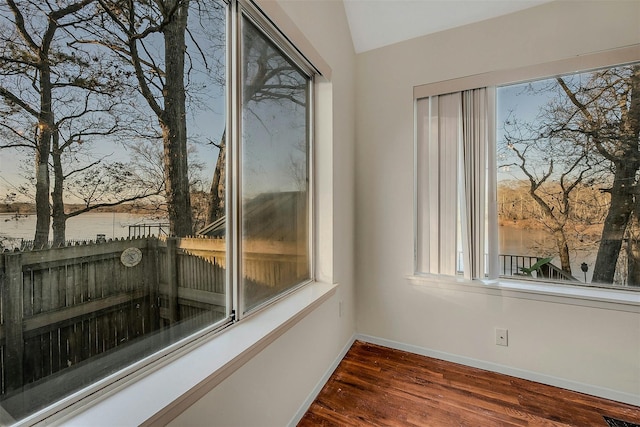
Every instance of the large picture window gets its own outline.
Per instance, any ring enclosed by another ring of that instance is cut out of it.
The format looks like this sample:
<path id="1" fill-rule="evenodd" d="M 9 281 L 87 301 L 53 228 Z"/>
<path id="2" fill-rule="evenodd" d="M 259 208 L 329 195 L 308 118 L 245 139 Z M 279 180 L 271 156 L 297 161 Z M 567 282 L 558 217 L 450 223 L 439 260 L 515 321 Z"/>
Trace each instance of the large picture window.
<path id="1" fill-rule="evenodd" d="M 7 2 L 0 6 L 0 374 L 0 425 L 10 424 L 23 419 L 40 420 L 153 362 L 203 335 L 216 332 L 312 280 L 312 225 L 311 112 L 314 69 L 252 4 L 241 0 L 200 2 L 117 2 L 101 0 L 94 2 Z"/>
<path id="2" fill-rule="evenodd" d="M 640 260 L 638 224 L 640 205 L 636 189 L 640 172 L 640 64 L 633 63 L 482 89 L 489 94 L 485 101 L 476 89 L 418 99 L 417 104 L 417 259 L 417 272 L 453 275 L 459 273 L 470 279 L 505 277 L 567 284 L 612 287 L 631 290 L 640 288 Z M 486 116 L 477 113 L 479 106 L 489 112 Z"/>
<path id="3" fill-rule="evenodd" d="M 640 64 L 631 64 L 497 88 L 497 115 L 498 197 L 501 252 L 505 271 L 575 283 L 640 287 L 640 266 L 639 237 L 640 199 L 636 191 L 640 165 Z M 535 259 L 534 268 L 529 265 L 529 257 Z"/>

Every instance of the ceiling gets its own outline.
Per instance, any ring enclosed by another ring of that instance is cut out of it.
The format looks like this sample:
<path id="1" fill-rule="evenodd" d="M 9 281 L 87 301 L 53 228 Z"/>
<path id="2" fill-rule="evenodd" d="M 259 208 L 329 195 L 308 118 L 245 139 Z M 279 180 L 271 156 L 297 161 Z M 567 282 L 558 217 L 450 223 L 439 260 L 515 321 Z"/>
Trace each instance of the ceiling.
<path id="1" fill-rule="evenodd" d="M 413 38 L 507 14 L 548 2 L 549 0 L 343 0 L 356 54 Z"/>

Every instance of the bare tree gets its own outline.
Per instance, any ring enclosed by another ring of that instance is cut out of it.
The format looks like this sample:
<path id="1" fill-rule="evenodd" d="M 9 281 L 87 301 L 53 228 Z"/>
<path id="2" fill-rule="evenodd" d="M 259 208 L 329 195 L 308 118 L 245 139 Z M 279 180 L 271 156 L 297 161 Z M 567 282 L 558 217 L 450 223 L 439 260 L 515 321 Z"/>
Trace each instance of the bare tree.
<path id="1" fill-rule="evenodd" d="M 77 41 L 82 35 L 81 25 L 98 18 L 99 14 L 96 1 L 78 1 L 58 10 L 51 9 L 49 3 L 40 0 L 19 4 L 6 2 L 11 17 L 3 22 L 7 36 L 1 40 L 2 58 L 0 73 L 5 77 L 0 88 L 3 103 L 0 109 L 3 120 L 1 126 L 6 139 L 3 148 L 32 148 L 36 154 L 35 195 L 37 219 L 35 246 L 41 248 L 48 240 L 50 215 L 52 220 L 54 246 L 64 243 L 67 219 L 101 207 L 116 205 L 146 198 L 157 191 L 138 180 L 134 188 L 132 177 L 126 173 L 114 174 L 123 164 L 93 153 L 93 140 L 113 141 L 115 137 L 133 133 L 141 124 L 131 105 L 129 82 L 133 74 L 122 71 L 112 60 L 108 51 L 85 46 Z M 78 197 L 84 203 L 82 208 L 69 211 L 65 208 L 65 195 Z M 50 176 L 53 176 L 53 190 L 50 189 Z M 110 188 L 99 184 L 112 183 Z M 126 188 L 117 182 L 130 184 Z M 38 85 L 29 83 L 39 81 Z"/>
<path id="2" fill-rule="evenodd" d="M 190 235 L 193 231 L 192 212 L 188 174 L 187 121 L 187 105 L 189 73 L 193 64 L 193 56 L 199 56 L 206 64 L 206 59 L 196 40 L 190 37 L 194 55 L 187 48 L 189 13 L 192 3 L 188 0 L 162 0 L 139 2 L 131 0 L 98 0 L 111 21 L 95 31 L 95 41 L 106 45 L 119 54 L 121 58 L 133 68 L 138 82 L 138 90 L 157 118 L 162 134 L 164 150 L 164 177 L 169 220 L 172 234 L 179 236 Z M 210 7 L 219 7 L 216 2 L 212 2 Z"/>
<path id="3" fill-rule="evenodd" d="M 154 141 L 147 139 L 141 139 L 127 148 L 131 155 L 131 161 L 126 167 L 135 175 L 135 179 L 144 182 L 149 187 L 157 189 L 156 196 L 145 200 L 145 204 L 136 204 L 137 209 L 144 211 L 155 218 L 167 218 L 167 205 L 165 197 L 165 190 L 163 150 L 161 146 Z M 188 175 L 192 203 L 193 223 L 199 227 L 203 226 L 206 210 L 202 202 L 205 186 L 202 176 L 205 165 L 199 158 L 194 145 L 190 145 L 188 149 L 189 154 Z"/>
<path id="4" fill-rule="evenodd" d="M 614 278 L 616 264 L 632 213 L 640 204 L 636 197 L 637 176 L 640 165 L 640 66 L 636 66 L 612 68 L 601 72 L 593 73 L 587 81 L 558 78 L 557 81 L 568 99 L 567 110 L 572 120 L 559 124 L 565 129 L 585 136 L 591 141 L 604 160 L 610 164 L 613 171 L 613 182 L 610 188 L 606 190 L 611 196 L 609 212 L 605 220 L 600 244 L 594 269 L 593 282 L 612 283 Z M 629 257 L 628 263 L 635 264 L 640 263 L 640 258 Z M 631 253 L 640 255 L 640 250 Z"/>
<path id="5" fill-rule="evenodd" d="M 18 4 L 12 0 L 6 0 L 3 5 L 2 36 L 0 43 L 0 74 L 3 78 L 0 84 L 0 94 L 5 104 L 1 114 L 3 118 L 2 126 L 15 140 L 9 145 L 34 148 L 35 152 L 35 195 L 37 220 L 34 240 L 36 246 L 42 246 L 48 241 L 51 207 L 49 197 L 50 188 L 49 165 L 52 138 L 57 133 L 54 115 L 54 91 L 60 81 L 54 69 L 59 65 L 76 61 L 73 57 L 62 52 L 56 42 L 60 32 L 74 23 L 76 13 L 91 4 L 94 0 L 83 0 L 72 2 L 63 2 L 60 7 L 54 9 L 50 3 L 35 1 L 25 1 Z M 8 125 L 6 118 L 18 115 L 23 117 Z"/>
<path id="6" fill-rule="evenodd" d="M 515 158 L 515 162 L 504 166 L 516 166 L 526 177 L 529 183 L 528 190 L 529 195 L 540 208 L 542 214 L 538 219 L 543 226 L 548 229 L 555 241 L 561 264 L 561 269 L 571 275 L 570 252 L 568 233 L 571 226 L 574 204 L 571 196 L 585 181 L 594 177 L 589 141 L 574 138 L 561 132 L 547 130 L 547 132 L 529 124 L 521 124 L 513 118 L 506 126 L 502 151 L 504 158 Z M 567 138 L 571 138 L 571 143 L 566 144 Z M 515 156 L 508 155 L 510 150 Z"/>
<path id="7" fill-rule="evenodd" d="M 593 276 L 593 282 L 613 283 L 616 267 L 623 241 L 629 238 L 628 253 L 629 284 L 640 283 L 640 260 L 640 246 L 630 225 L 637 222 L 636 209 L 640 209 L 640 201 L 636 191 L 640 161 L 640 65 L 615 67 L 604 70 L 556 78 L 532 90 L 549 96 L 549 101 L 533 120 L 525 124 L 516 120 L 508 121 L 505 127 L 507 131 L 502 154 L 511 151 L 517 159 L 515 163 L 530 183 L 530 195 L 544 211 L 544 222 L 556 239 L 563 269 L 567 272 L 568 260 L 566 232 L 569 219 L 575 218 L 576 197 L 572 193 L 585 186 L 600 186 L 600 190 L 609 195 L 607 214 L 604 219 Z"/>

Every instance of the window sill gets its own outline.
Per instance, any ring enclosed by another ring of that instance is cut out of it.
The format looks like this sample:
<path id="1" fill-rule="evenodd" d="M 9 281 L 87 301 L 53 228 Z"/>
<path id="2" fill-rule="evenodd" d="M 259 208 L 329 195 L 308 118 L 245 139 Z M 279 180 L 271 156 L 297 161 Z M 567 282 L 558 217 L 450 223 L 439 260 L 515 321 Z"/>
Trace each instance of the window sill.
<path id="1" fill-rule="evenodd" d="M 640 292 L 569 285 L 539 283 L 500 278 L 494 281 L 468 280 L 461 277 L 457 277 L 438 275 L 411 275 L 406 277 L 412 285 L 425 286 L 432 288 L 451 290 L 514 298 L 598 308 L 636 313 L 640 313 Z"/>
<path id="2" fill-rule="evenodd" d="M 166 363 L 134 381 L 106 392 L 100 397 L 54 422 L 58 424 L 83 426 L 90 425 L 94 426 L 166 424 L 203 396 L 334 294 L 338 284 L 314 282 L 301 288 L 272 306 L 243 320 L 204 340 L 200 345 Z"/>

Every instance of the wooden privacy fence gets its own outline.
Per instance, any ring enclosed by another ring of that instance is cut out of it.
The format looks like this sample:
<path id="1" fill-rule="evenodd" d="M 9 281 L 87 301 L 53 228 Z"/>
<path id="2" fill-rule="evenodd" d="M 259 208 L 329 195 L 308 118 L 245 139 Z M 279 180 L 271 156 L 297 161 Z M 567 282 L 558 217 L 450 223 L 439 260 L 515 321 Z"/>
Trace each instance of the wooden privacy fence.
<path id="1" fill-rule="evenodd" d="M 0 253 L 0 398 L 3 409 L 13 408 L 12 416 L 19 418 L 38 408 L 26 407 L 32 398 L 25 398 L 25 392 L 39 397 L 51 394 L 41 405 L 47 404 L 74 390 L 72 384 L 87 384 L 98 379 L 106 372 L 113 372 L 200 328 L 225 318 L 227 314 L 226 245 L 224 238 L 163 238 L 147 237 L 32 251 Z M 243 268 L 248 296 L 274 295 L 284 286 L 308 277 L 308 256 L 292 242 L 245 241 L 243 253 Z M 67 379 L 76 377 L 78 372 L 91 376 L 74 382 Z M 118 366 L 104 368 L 109 358 L 117 360 Z M 142 256 L 123 260 L 124 251 Z M 124 349 L 137 347 L 144 349 L 136 352 Z M 90 364 L 93 359 L 100 360 L 100 364 Z"/>
<path id="2" fill-rule="evenodd" d="M 5 253 L 0 256 L 0 265 L 4 274 L 0 275 L 1 309 L 0 341 L 2 345 L 2 393 L 7 392 L 74 365 L 83 360 L 117 346 L 123 341 L 145 333 L 154 326 L 151 311 L 151 286 L 155 267 L 149 254 L 148 240 L 131 240 L 98 245 L 77 246 L 37 251 Z M 139 248 L 147 260 L 132 268 L 124 267 L 120 262 L 120 252 L 129 247 Z"/>
<path id="3" fill-rule="evenodd" d="M 226 256 L 225 241 L 221 239 L 183 238 L 179 239 L 169 238 L 158 240 L 158 247 L 159 267 L 157 281 L 160 295 L 159 316 L 162 326 L 167 326 L 179 320 L 207 313 L 211 314 L 211 321 L 218 320 L 226 314 Z"/>
<path id="4" fill-rule="evenodd" d="M 206 256 L 190 256 L 182 250 L 179 239 L 158 240 L 154 237 L 113 241 L 102 243 L 23 252 L 7 252 L 0 254 L 0 400 L 10 396 L 13 390 L 19 391 L 24 385 L 46 380 L 49 376 L 76 366 L 93 357 L 103 355 L 172 324 L 199 316 L 196 327 L 217 321 L 225 316 L 225 277 L 224 263 L 217 260 L 215 252 Z M 132 247 L 140 251 L 141 259 L 136 265 L 125 266 L 121 259 L 122 252 Z M 173 281 L 166 280 L 173 275 Z"/>

